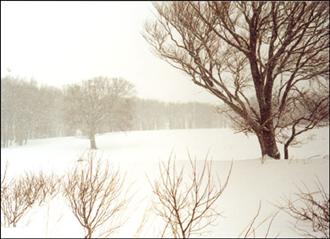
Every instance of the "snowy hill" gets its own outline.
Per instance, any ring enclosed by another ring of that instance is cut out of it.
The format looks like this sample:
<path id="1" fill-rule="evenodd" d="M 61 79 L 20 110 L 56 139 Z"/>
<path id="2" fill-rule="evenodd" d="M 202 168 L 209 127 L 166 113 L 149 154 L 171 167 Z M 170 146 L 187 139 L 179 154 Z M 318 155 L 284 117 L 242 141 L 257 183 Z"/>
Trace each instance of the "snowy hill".
<path id="1" fill-rule="evenodd" d="M 253 136 L 246 136 L 242 134 L 235 134 L 229 129 L 164 130 L 158 131 L 142 131 L 109 133 L 97 136 L 98 155 L 109 160 L 110 164 L 114 164 L 127 173 L 126 183 L 132 182 L 134 195 L 126 211 L 127 220 L 124 226 L 113 236 L 124 237 L 138 237 L 159 236 L 158 220 L 153 213 L 151 209 L 152 192 L 146 176 L 152 180 L 158 177 L 158 160 L 167 160 L 171 152 L 181 165 L 185 165 L 187 161 L 187 150 L 194 157 L 201 161 L 209 151 L 209 159 L 213 160 L 212 172 L 224 179 L 233 159 L 233 167 L 228 186 L 217 204 L 223 216 L 217 222 L 217 226 L 207 228 L 208 233 L 201 235 L 208 237 L 237 237 L 245 228 L 256 213 L 260 200 L 262 204 L 259 221 L 276 211 L 274 204 L 280 203 L 284 198 L 289 197 L 296 191 L 296 186 L 304 183 L 313 189 L 317 177 L 328 191 L 329 185 L 329 138 L 328 127 L 311 131 L 309 135 L 314 134 L 313 140 L 307 140 L 308 134 L 303 144 L 296 148 L 290 148 L 290 160 L 268 160 L 262 165 L 260 161 L 260 153 L 257 139 Z M 21 174 L 27 171 L 35 171 L 53 172 L 59 175 L 63 175 L 79 162 L 81 155 L 88 150 L 89 141 L 82 137 L 64 137 L 57 138 L 34 140 L 24 146 L 1 149 L 1 166 L 2 174 L 7 160 L 9 165 L 8 174 L 10 178 Z M 60 195 L 46 205 L 33 207 L 19 222 L 16 228 L 9 228 L 1 227 L 1 237 L 84 237 L 83 229 L 73 215 L 68 205 Z M 295 223 L 284 212 L 280 212 L 275 219 L 269 236 L 292 237 L 299 236 L 290 223 Z M 137 231 L 144 215 L 146 219 L 144 227 Z M 260 228 L 256 235 L 263 236 L 266 228 Z"/>

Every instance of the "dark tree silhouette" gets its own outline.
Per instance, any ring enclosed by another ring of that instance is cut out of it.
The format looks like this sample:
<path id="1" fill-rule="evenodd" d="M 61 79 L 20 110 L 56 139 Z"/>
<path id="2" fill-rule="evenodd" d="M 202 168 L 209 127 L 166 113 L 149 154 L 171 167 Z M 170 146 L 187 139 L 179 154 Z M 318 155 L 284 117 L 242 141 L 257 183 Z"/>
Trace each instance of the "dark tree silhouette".
<path id="1" fill-rule="evenodd" d="M 235 112 L 237 118 L 244 120 L 246 126 L 245 130 L 255 133 L 259 140 L 262 155 L 268 155 L 274 158 L 280 158 L 275 137 L 275 122 L 280 119 L 295 89 L 302 89 L 306 82 L 317 81 L 327 81 L 329 74 L 329 2 L 208 2 L 186 1 L 178 2 L 155 3 L 155 9 L 158 16 L 156 20 L 146 25 L 144 36 L 151 45 L 158 56 L 189 75 L 194 83 L 215 95 Z M 253 106 L 250 101 L 252 95 L 257 101 L 257 107 Z M 276 109 L 273 102 L 278 102 Z M 278 94 L 274 94 L 276 88 Z"/>

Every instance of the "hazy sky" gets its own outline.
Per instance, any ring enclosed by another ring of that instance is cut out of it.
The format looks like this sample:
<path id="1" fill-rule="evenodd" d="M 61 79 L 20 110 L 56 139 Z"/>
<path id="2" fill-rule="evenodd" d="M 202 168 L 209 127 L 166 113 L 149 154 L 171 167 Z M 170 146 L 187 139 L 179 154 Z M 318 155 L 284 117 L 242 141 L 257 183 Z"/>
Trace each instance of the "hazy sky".
<path id="1" fill-rule="evenodd" d="M 1 68 L 2 76 L 7 73 L 7 67 L 11 70 L 11 74 L 34 79 L 42 84 L 60 86 L 97 76 L 122 77 L 132 82 L 136 88 L 139 97 L 158 99 L 166 101 L 191 101 L 218 102 L 216 98 L 192 83 L 184 73 L 174 68 L 154 55 L 150 47 L 141 34 L 146 20 L 154 17 L 152 4 L 148 2 L 1 2 Z"/>

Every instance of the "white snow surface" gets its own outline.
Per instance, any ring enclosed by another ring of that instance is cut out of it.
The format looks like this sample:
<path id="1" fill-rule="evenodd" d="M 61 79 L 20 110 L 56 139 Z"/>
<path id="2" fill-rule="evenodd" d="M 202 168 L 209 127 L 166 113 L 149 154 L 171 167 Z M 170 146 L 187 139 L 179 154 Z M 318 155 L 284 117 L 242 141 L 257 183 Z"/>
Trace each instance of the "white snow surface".
<path id="1" fill-rule="evenodd" d="M 290 147 L 290 160 L 278 160 L 268 159 L 262 164 L 260 158 L 260 151 L 257 138 L 252 135 L 247 136 L 241 133 L 235 133 L 230 129 L 204 129 L 119 132 L 103 134 L 96 137 L 98 156 L 109 160 L 110 166 L 114 165 L 127 174 L 126 181 L 127 185 L 132 183 L 131 192 L 132 198 L 127 209 L 123 211 L 124 225 L 111 237 L 159 237 L 161 229 L 160 219 L 154 214 L 152 207 L 153 195 L 148 179 L 152 181 L 159 176 L 158 169 L 159 161 L 168 160 L 171 154 L 178 162 L 178 166 L 184 165 L 188 167 L 188 152 L 192 157 L 197 159 L 200 166 L 207 153 L 209 159 L 213 160 L 212 173 L 224 180 L 233 161 L 233 167 L 228 186 L 217 203 L 217 208 L 222 214 L 215 226 L 209 226 L 204 234 L 193 237 L 238 237 L 256 214 L 260 200 L 262 205 L 257 223 L 278 210 L 273 204 L 280 204 L 287 198 L 292 197 L 297 190 L 297 186 L 305 184 L 312 190 L 315 186 L 316 176 L 329 193 L 329 127 L 311 130 L 305 135 L 305 139 L 299 147 Z M 1 175 L 8 161 L 8 177 L 13 178 L 30 171 L 52 173 L 63 176 L 81 162 L 77 161 L 88 151 L 89 141 L 83 137 L 62 137 L 55 138 L 32 140 L 23 146 L 15 146 L 1 149 Z M 35 205 L 18 223 L 16 228 L 1 226 L 1 238 L 12 237 L 18 238 L 37 237 L 84 237 L 84 231 L 64 199 L 60 194 L 44 205 Z M 294 221 L 285 213 L 281 211 L 274 220 L 269 236 L 292 237 L 301 236 L 294 229 L 293 225 Z M 265 227 L 261 227 L 256 232 L 256 237 L 265 235 Z M 143 227 L 138 230 L 143 218 L 146 220 Z M 278 145 L 282 153 L 282 145 Z"/>

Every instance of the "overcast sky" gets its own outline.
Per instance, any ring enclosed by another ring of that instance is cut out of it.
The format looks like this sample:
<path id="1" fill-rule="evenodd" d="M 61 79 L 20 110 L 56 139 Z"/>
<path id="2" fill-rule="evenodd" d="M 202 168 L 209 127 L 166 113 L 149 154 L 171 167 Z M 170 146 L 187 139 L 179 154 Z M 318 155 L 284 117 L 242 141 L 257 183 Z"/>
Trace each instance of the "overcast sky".
<path id="1" fill-rule="evenodd" d="M 1 2 L 1 68 L 2 76 L 8 73 L 7 68 L 11 70 L 10 74 L 33 79 L 43 84 L 59 86 L 98 76 L 122 77 L 132 82 L 135 86 L 139 97 L 156 99 L 175 102 L 198 101 L 218 103 L 216 98 L 192 83 L 186 75 L 154 55 L 151 48 L 142 36 L 143 27 L 145 22 L 153 18 L 153 7 L 151 2 Z"/>

